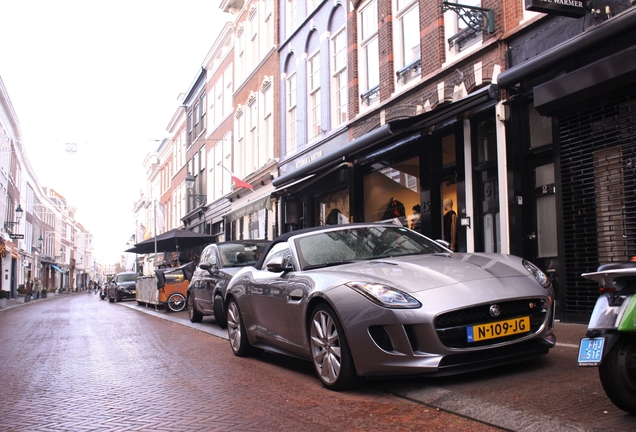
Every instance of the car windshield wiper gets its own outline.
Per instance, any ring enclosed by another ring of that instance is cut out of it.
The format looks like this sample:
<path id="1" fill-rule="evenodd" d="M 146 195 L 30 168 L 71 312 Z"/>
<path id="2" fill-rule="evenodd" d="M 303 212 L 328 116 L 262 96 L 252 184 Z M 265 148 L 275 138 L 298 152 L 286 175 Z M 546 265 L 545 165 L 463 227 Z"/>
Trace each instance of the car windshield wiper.
<path id="1" fill-rule="evenodd" d="M 330 267 L 358 262 L 361 260 L 345 260 L 341 261 L 338 261 L 320 264 L 310 265 L 304 267 L 303 270 L 307 270 Z"/>

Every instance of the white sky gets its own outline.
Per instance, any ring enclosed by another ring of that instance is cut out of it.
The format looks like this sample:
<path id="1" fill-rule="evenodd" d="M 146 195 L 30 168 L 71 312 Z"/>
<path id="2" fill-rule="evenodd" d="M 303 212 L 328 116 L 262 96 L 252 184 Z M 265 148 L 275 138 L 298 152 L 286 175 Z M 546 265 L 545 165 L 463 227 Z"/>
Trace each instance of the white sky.
<path id="1" fill-rule="evenodd" d="M 187 91 L 198 73 L 204 59 L 228 17 L 220 11 L 218 0 L 0 0 L 0 73 L 19 121 L 27 153 L 39 182 L 59 192 L 77 209 L 76 220 L 93 233 L 96 255 L 106 263 L 116 262 L 126 248 L 126 243 L 135 230 L 132 208 L 145 184 L 142 162 L 148 151 L 154 151 L 160 143 L 155 141 L 167 136 L 166 127 L 179 106 L 179 95 Z M 77 152 L 71 155 L 65 151 L 66 143 L 77 143 Z"/>

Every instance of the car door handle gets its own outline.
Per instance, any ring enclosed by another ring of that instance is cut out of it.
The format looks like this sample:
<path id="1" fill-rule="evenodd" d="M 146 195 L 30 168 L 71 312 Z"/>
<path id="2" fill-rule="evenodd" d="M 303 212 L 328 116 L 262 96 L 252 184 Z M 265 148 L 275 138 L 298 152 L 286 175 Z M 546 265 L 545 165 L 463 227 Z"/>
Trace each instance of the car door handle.
<path id="1" fill-rule="evenodd" d="M 289 300 L 298 302 L 302 300 L 303 296 L 303 290 L 299 289 L 295 289 L 290 292 L 289 296 Z"/>

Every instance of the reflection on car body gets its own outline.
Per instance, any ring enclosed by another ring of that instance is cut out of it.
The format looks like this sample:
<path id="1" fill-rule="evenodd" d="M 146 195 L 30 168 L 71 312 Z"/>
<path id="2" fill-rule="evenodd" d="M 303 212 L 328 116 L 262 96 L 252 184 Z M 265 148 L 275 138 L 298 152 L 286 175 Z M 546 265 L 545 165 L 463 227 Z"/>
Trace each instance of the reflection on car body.
<path id="1" fill-rule="evenodd" d="M 263 349 L 311 360 L 324 386 L 336 390 L 352 387 L 359 377 L 405 374 L 426 375 L 449 375 L 519 361 L 548 353 L 556 342 L 553 332 L 554 291 L 546 275 L 528 261 L 509 255 L 485 253 L 464 254 L 454 253 L 438 243 L 404 227 L 386 224 L 350 224 L 306 229 L 284 234 L 272 242 L 262 262 L 240 270 L 230 282 L 225 293 L 229 338 L 233 352 L 240 356 L 252 354 Z"/>
<path id="2" fill-rule="evenodd" d="M 201 322 L 203 317 L 207 315 L 214 315 L 216 323 L 222 328 L 226 328 L 226 317 L 224 305 L 222 299 L 224 290 L 232 276 L 244 267 L 254 265 L 260 258 L 262 253 L 271 242 L 263 240 L 243 240 L 210 244 L 202 251 L 200 261 L 193 275 L 188 287 L 187 296 L 190 322 Z"/>

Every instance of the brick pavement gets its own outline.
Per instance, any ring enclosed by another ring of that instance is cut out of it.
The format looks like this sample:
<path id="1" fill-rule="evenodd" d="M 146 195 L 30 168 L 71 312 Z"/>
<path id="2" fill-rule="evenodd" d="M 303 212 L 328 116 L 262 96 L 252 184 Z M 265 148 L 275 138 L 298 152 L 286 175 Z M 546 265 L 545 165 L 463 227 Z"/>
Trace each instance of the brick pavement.
<path id="1" fill-rule="evenodd" d="M 498 429 L 368 388 L 340 393 L 325 390 L 316 378 L 310 364 L 265 353 L 256 359 L 234 357 L 226 340 L 175 323 L 101 301 L 97 297 L 77 294 L 38 301 L 9 309 L 0 315 L 0 431 L 83 431 L 100 430 L 199 431 L 341 431 L 345 430 L 388 431 L 425 430 L 486 431 Z"/>
<path id="2" fill-rule="evenodd" d="M 554 432 L 576 431 L 581 432 L 623 432 L 636 430 L 634 423 L 636 419 L 615 407 L 605 395 L 602 389 L 596 368 L 579 368 L 576 363 L 576 355 L 580 338 L 585 334 L 586 325 L 557 322 L 555 327 L 558 343 L 549 355 L 537 359 L 484 371 L 452 377 L 435 378 L 368 380 L 365 385 L 367 389 L 376 389 L 411 400 L 505 429 L 521 432 L 549 431 Z M 227 338 L 227 333 L 216 326 L 213 318 L 206 318 L 201 324 L 191 324 L 187 318 L 187 313 L 171 314 L 139 307 L 134 303 L 122 303 L 125 306 L 222 337 Z"/>

